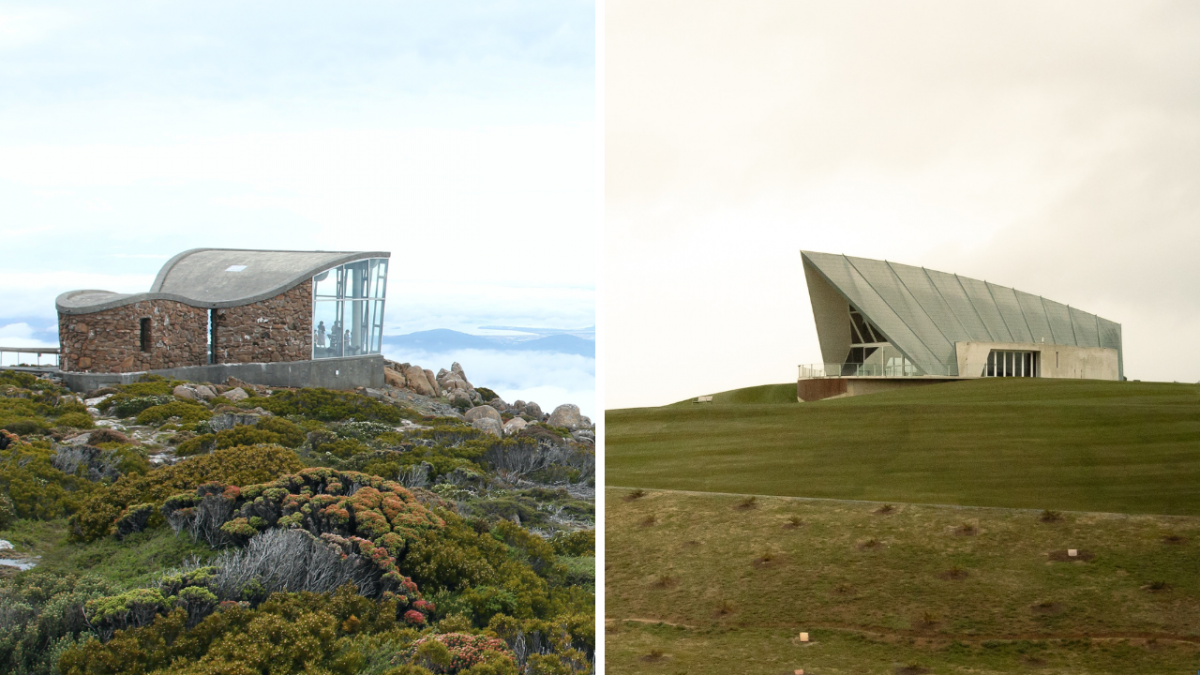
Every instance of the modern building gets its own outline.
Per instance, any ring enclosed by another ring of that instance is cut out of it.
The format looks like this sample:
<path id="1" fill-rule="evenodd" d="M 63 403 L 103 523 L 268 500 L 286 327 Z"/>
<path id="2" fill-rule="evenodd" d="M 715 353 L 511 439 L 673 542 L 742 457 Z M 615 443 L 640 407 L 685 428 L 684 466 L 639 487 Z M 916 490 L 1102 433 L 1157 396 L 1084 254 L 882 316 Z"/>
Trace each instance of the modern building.
<path id="1" fill-rule="evenodd" d="M 1124 380 L 1120 324 L 1038 296 L 983 281 L 891 262 L 804 251 L 801 256 L 824 363 L 799 367 L 798 398 L 808 401 L 950 380 L 989 377 L 1031 377 Z"/>
<path id="2" fill-rule="evenodd" d="M 61 347 L 60 368 L 67 385 L 80 389 L 135 380 L 145 372 L 199 381 L 222 382 L 230 376 L 257 384 L 343 388 L 383 385 L 382 337 L 389 252 L 274 251 L 229 249 L 193 249 L 176 255 L 164 265 L 148 293 L 122 294 L 99 290 L 67 291 L 56 299 Z"/>

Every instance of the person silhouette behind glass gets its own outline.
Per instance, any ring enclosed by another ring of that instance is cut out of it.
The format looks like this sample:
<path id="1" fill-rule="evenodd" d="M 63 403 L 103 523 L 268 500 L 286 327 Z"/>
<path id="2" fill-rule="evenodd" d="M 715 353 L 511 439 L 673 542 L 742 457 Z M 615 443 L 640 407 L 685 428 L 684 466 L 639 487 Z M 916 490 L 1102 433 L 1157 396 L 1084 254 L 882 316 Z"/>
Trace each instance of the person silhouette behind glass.
<path id="1" fill-rule="evenodd" d="M 324 322 L 320 321 L 318 325 L 316 340 L 317 347 L 325 347 L 325 340 L 326 330 Z"/>

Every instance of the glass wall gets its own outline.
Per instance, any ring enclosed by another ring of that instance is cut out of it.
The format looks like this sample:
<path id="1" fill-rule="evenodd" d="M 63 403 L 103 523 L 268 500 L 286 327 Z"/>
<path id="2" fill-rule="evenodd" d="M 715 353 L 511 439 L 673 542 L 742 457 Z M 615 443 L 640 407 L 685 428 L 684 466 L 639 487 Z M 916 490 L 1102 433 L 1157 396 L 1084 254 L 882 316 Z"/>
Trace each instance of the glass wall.
<path id="1" fill-rule="evenodd" d="M 381 353 L 388 259 L 384 258 L 371 258 L 342 265 L 320 273 L 313 278 L 313 359 Z"/>

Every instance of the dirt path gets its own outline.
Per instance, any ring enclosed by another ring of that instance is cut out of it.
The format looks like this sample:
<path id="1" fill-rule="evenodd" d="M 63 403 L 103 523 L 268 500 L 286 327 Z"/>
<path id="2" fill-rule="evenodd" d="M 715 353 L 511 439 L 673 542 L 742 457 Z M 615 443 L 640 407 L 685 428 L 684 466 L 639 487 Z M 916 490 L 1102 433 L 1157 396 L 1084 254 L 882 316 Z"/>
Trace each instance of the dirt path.
<path id="1" fill-rule="evenodd" d="M 781 495 L 717 492 L 672 489 L 652 487 L 639 487 L 605 485 L 604 490 L 643 490 L 648 494 L 658 492 L 694 496 L 722 496 L 743 498 L 750 497 L 797 501 L 870 505 L 877 506 L 887 504 L 902 504 L 912 506 L 967 510 L 999 511 L 1006 512 L 1040 514 L 1043 509 L 988 506 L 982 506 L 894 501 L 889 502 L 866 500 L 808 497 Z M 1198 516 L 1168 514 L 1138 513 L 1124 513 L 1089 511 L 1073 511 L 1060 509 L 1056 511 L 1065 514 L 1091 515 L 1124 518 L 1148 517 L 1178 519 L 1194 519 Z"/>

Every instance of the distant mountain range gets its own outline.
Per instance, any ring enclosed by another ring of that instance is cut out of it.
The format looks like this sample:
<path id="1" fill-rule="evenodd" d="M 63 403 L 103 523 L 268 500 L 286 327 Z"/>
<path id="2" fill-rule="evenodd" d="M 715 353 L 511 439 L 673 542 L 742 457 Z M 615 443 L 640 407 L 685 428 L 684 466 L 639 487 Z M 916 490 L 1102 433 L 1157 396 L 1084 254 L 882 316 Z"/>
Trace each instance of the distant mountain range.
<path id="1" fill-rule="evenodd" d="M 465 349 L 496 350 L 501 351 L 538 351 L 573 354 L 595 359 L 595 342 L 568 334 L 559 334 L 525 340 L 514 341 L 510 338 L 472 335 L 448 329 L 436 329 L 395 336 L 383 336 L 384 348 L 410 349 L 428 352 L 440 352 Z"/>

